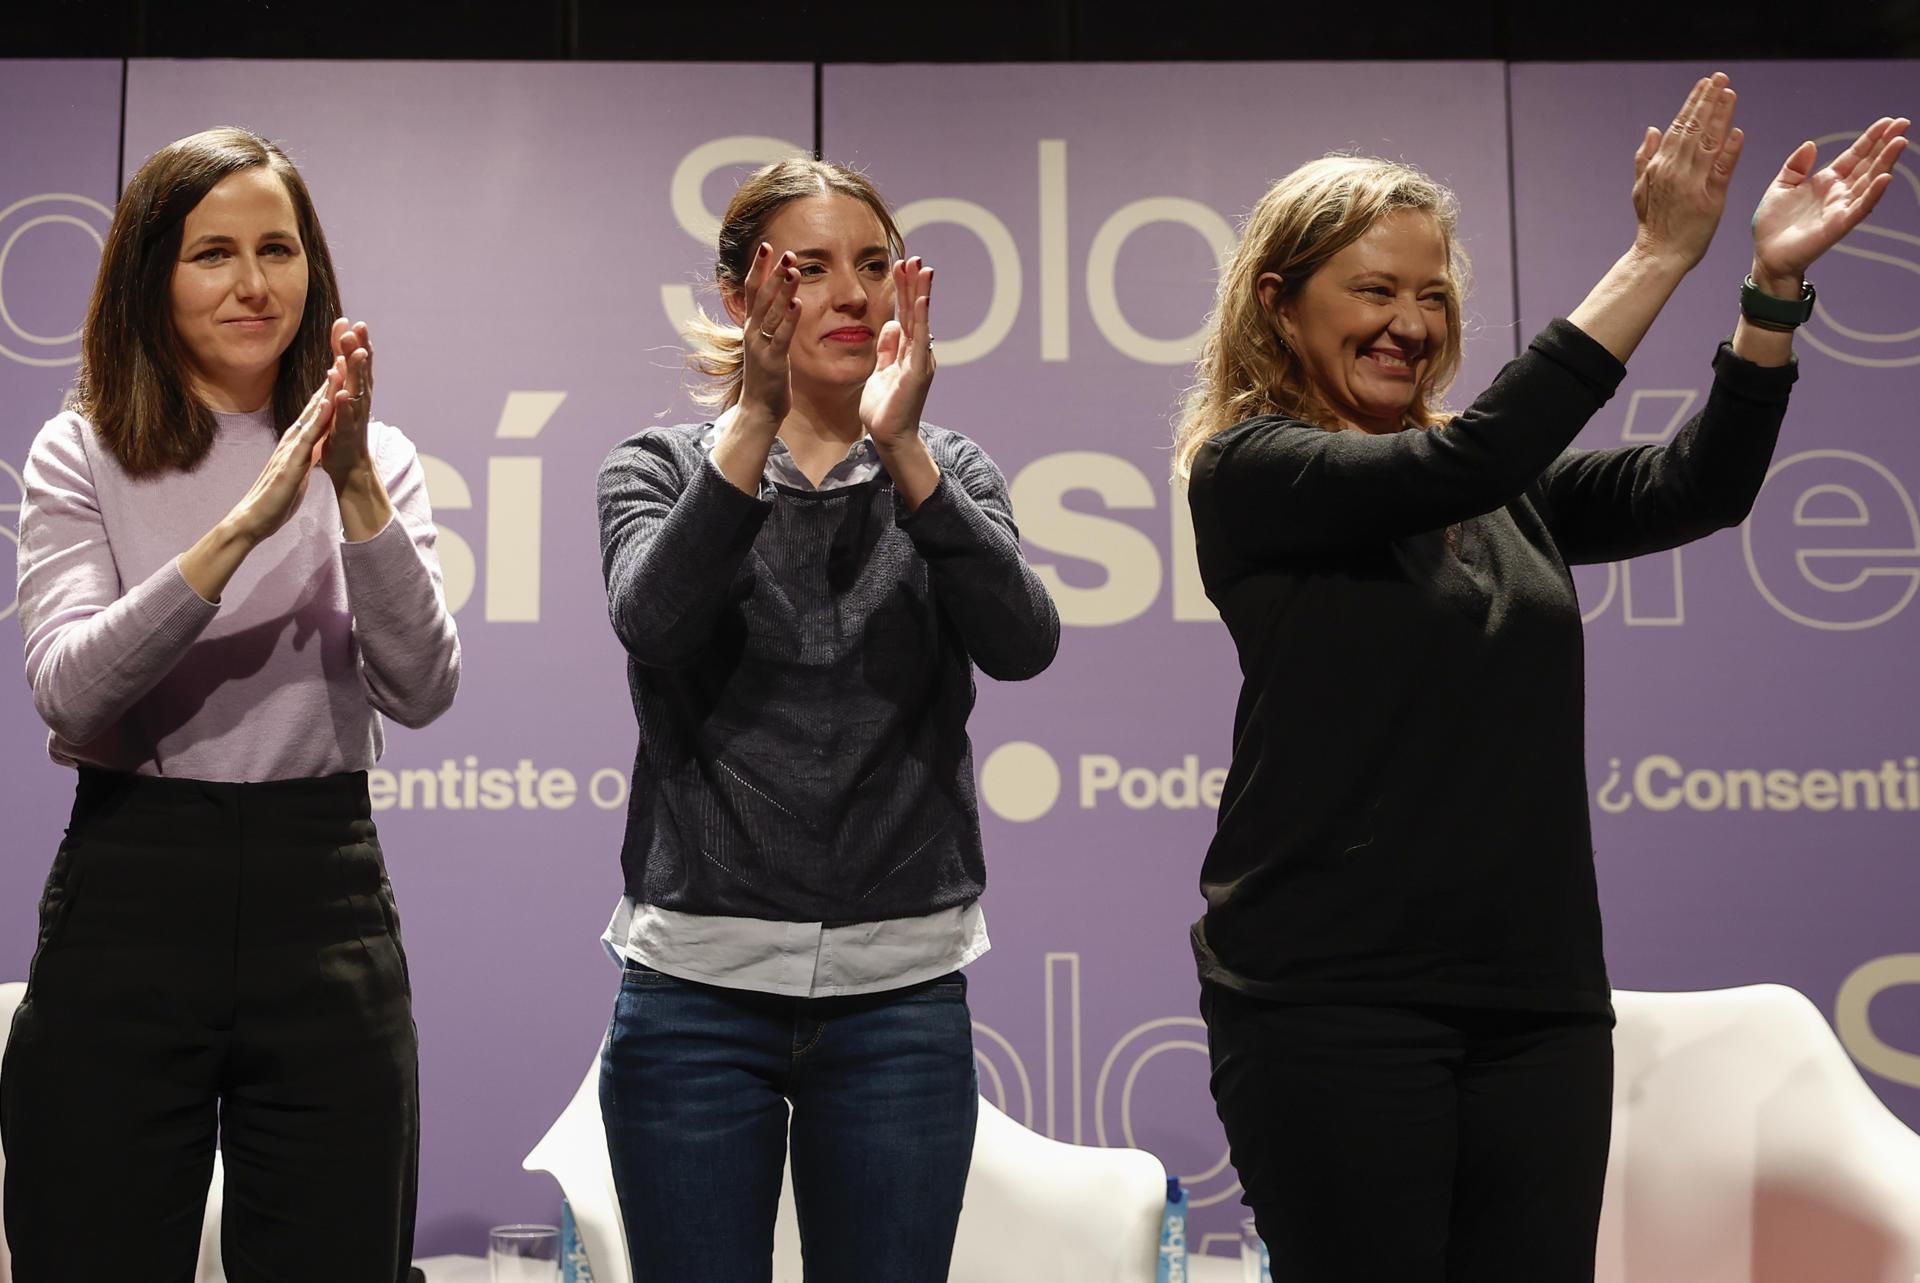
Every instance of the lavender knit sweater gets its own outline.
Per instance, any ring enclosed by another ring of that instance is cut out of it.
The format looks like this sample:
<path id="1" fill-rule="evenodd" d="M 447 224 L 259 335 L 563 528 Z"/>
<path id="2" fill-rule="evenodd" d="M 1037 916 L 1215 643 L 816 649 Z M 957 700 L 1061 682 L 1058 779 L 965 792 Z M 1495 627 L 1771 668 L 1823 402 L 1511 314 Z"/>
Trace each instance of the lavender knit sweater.
<path id="1" fill-rule="evenodd" d="M 216 604 L 203 600 L 179 573 L 176 559 L 228 512 L 263 468 L 278 438 L 268 412 L 217 415 L 219 431 L 209 456 L 193 471 L 129 478 L 81 416 L 64 412 L 41 429 L 28 456 L 19 531 L 19 612 L 26 642 L 25 667 L 36 707 L 51 730 L 49 750 L 56 762 L 226 782 L 303 778 L 368 768 L 382 753 L 381 713 L 407 726 L 425 725 L 449 706 L 459 678 L 459 644 L 444 598 L 422 468 L 412 443 L 396 428 L 371 424 L 373 455 L 394 504 L 395 518 L 366 542 L 345 543 L 333 487 L 317 472 L 289 522 L 247 557 Z"/>

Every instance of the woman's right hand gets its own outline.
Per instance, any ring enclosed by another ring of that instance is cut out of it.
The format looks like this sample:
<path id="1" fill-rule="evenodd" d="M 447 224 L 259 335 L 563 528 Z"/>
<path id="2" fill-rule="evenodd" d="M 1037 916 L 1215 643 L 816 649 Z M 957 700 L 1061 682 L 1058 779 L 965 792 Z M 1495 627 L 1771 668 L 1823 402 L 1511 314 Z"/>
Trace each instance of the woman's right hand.
<path id="1" fill-rule="evenodd" d="M 1670 128 L 1664 133 L 1649 127 L 1636 154 L 1633 198 L 1638 223 L 1632 248 L 1609 269 L 1568 319 L 1623 363 L 1628 360 L 1681 280 L 1705 255 L 1723 210 L 1731 177 L 1744 140 L 1740 130 L 1731 127 L 1735 98 L 1724 72 L 1697 81 Z"/>
<path id="2" fill-rule="evenodd" d="M 299 506 L 328 435 L 336 395 L 342 388 L 339 363 L 312 397 L 294 423 L 283 433 L 263 470 L 226 518 L 235 533 L 249 545 L 257 545 L 281 528 Z"/>
<path id="3" fill-rule="evenodd" d="M 776 431 L 792 406 L 788 354 L 799 310 L 796 295 L 799 274 L 790 251 L 775 261 L 770 244 L 761 243 L 743 287 L 743 302 L 746 313 L 743 326 L 743 375 L 739 411 L 770 433 Z"/>
<path id="4" fill-rule="evenodd" d="M 1642 255 L 1689 270 L 1704 257 L 1723 211 L 1731 178 L 1744 141 L 1742 132 L 1732 125 L 1736 96 L 1723 72 L 1698 81 L 1665 134 L 1649 126 L 1636 154 L 1633 202 L 1638 221 L 1634 248 Z"/>
<path id="5" fill-rule="evenodd" d="M 216 526 L 179 557 L 176 564 L 184 580 L 207 602 L 218 603 L 231 577 L 254 548 L 282 527 L 298 508 L 321 455 L 331 422 L 334 398 L 341 388 L 341 368 L 338 363 L 293 423 L 282 434 L 267 463 L 243 497 Z"/>

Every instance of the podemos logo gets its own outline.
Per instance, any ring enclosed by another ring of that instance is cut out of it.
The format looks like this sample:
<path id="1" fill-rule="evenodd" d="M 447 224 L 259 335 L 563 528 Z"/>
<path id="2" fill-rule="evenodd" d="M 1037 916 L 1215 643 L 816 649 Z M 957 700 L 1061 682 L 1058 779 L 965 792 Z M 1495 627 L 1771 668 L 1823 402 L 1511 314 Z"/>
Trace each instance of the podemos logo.
<path id="1" fill-rule="evenodd" d="M 1202 768 L 1197 754 L 1186 754 L 1171 766 L 1128 764 L 1109 754 L 1081 754 L 1076 762 L 1078 807 L 1085 811 L 1113 805 L 1136 811 L 1217 809 L 1228 773 L 1225 767 Z M 1059 764 L 1047 750 L 1029 741 L 1012 741 L 997 747 L 983 762 L 980 774 L 982 800 L 996 815 L 1013 822 L 1030 822 L 1049 813 L 1059 801 L 1063 779 Z"/>

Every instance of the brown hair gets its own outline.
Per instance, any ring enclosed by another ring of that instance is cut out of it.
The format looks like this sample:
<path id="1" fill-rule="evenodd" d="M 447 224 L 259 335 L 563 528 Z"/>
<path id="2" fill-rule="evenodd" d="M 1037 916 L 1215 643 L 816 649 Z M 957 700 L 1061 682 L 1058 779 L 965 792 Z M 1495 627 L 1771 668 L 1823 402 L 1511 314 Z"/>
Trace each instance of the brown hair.
<path id="1" fill-rule="evenodd" d="M 768 164 L 747 177 L 735 192 L 723 214 L 713 278 L 724 297 L 742 291 L 756 251 L 765 238 L 767 227 L 782 208 L 796 199 L 837 194 L 859 199 L 873 211 L 883 229 L 891 256 L 896 259 L 904 253 L 904 242 L 886 202 L 872 182 L 863 175 L 831 161 L 794 157 Z M 688 349 L 686 368 L 710 383 L 691 394 L 698 403 L 726 407 L 739 399 L 743 370 L 743 330 L 738 326 L 712 319 L 701 309 L 681 330 Z"/>
<path id="2" fill-rule="evenodd" d="M 1333 155 L 1308 162 L 1274 184 L 1248 216 L 1237 249 L 1222 271 L 1214 310 L 1207 321 L 1194 385 L 1188 390 L 1175 434 L 1174 476 L 1184 481 L 1202 443 L 1238 422 L 1260 414 L 1284 415 L 1331 428 L 1338 421 L 1312 385 L 1302 361 L 1281 337 L 1275 315 L 1262 305 L 1257 282 L 1265 272 L 1280 275 L 1285 296 L 1293 297 L 1328 260 L 1359 239 L 1383 217 L 1406 208 L 1431 214 L 1442 232 L 1449 263 L 1445 342 L 1419 381 L 1408 418 L 1424 427 L 1444 420 L 1438 401 L 1458 371 L 1461 358 L 1461 305 L 1468 286 L 1469 265 L 1457 239 L 1458 206 L 1451 192 L 1413 167 L 1378 159 Z"/>
<path id="3" fill-rule="evenodd" d="M 232 174 L 264 164 L 282 180 L 294 208 L 309 274 L 305 309 L 293 339 L 281 357 L 272 400 L 274 422 L 282 431 L 295 419 L 331 364 L 331 324 L 342 308 L 332 261 L 309 194 L 293 163 L 275 143 L 243 129 L 222 126 L 181 139 L 153 153 L 125 187 L 108 234 L 82 333 L 82 362 L 67 406 L 88 418 L 102 442 L 130 476 L 149 476 L 169 470 L 192 471 L 211 449 L 216 429 L 212 412 L 191 389 L 188 356 L 172 322 L 171 285 L 186 217 L 215 185 Z"/>

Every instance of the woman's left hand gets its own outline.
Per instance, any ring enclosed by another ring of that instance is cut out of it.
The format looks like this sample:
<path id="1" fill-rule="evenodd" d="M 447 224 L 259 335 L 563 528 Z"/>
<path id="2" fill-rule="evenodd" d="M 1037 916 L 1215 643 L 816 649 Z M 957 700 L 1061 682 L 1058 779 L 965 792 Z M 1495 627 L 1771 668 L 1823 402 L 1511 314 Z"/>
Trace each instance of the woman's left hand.
<path id="1" fill-rule="evenodd" d="M 369 430 L 372 381 L 372 357 L 367 324 L 342 317 L 333 322 L 334 370 L 340 386 L 335 395 L 331 428 L 321 447 L 320 463 L 334 484 L 345 537 L 354 543 L 371 538 L 383 529 L 393 517 L 392 503 L 372 456 Z"/>
<path id="2" fill-rule="evenodd" d="M 934 273 L 917 256 L 895 263 L 893 273 L 896 316 L 882 327 L 877 346 L 877 363 L 862 392 L 859 409 L 861 424 L 883 455 L 917 441 L 920 418 L 935 370 L 929 331 L 930 294 Z"/>
<path id="3" fill-rule="evenodd" d="M 333 321 L 332 342 L 341 388 L 335 394 L 331 430 L 325 440 L 320 461 L 338 491 L 376 474 L 368 434 L 372 381 L 372 357 L 367 324 L 342 317 Z"/>
<path id="4" fill-rule="evenodd" d="M 1891 182 L 1891 169 L 1907 145 L 1905 134 L 1911 122 L 1904 118 L 1880 118 L 1827 167 L 1815 172 L 1816 146 L 1811 140 L 1794 150 L 1768 188 L 1753 214 L 1756 281 L 1797 282 L 1813 262 L 1836 244 L 1870 213 Z"/>

